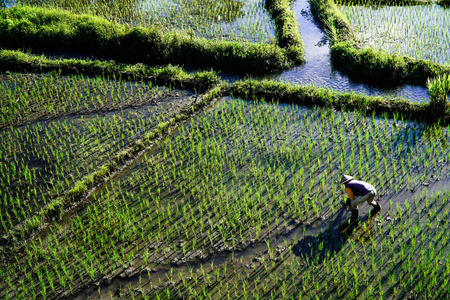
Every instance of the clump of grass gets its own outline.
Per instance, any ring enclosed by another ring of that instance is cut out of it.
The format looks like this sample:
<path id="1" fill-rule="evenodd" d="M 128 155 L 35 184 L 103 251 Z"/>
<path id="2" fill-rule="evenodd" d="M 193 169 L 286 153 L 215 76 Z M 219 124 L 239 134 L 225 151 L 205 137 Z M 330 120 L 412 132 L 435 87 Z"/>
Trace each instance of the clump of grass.
<path id="1" fill-rule="evenodd" d="M 450 91 L 450 73 L 433 79 L 428 79 L 427 84 L 428 89 L 431 97 L 430 100 L 430 106 L 433 111 L 439 115 L 447 113 L 450 111 L 450 103 L 448 99 L 448 95 Z"/>
<path id="2" fill-rule="evenodd" d="M 330 38 L 334 41 L 355 41 L 355 36 L 348 20 L 345 15 L 339 9 L 336 4 L 333 0 L 311 0 L 310 3 L 311 7 L 311 11 L 316 19 L 324 24 Z"/>
<path id="3" fill-rule="evenodd" d="M 331 50 L 333 64 L 341 70 L 349 74 L 356 76 L 361 76 L 377 82 L 390 82 L 416 84 L 421 85 L 425 85 L 428 78 L 433 78 L 446 73 L 450 72 L 450 67 L 441 65 L 423 60 L 416 60 L 406 56 L 389 54 L 385 52 L 372 47 L 366 48 L 361 48 L 355 47 L 355 43 L 350 41 L 341 41 L 333 44 Z"/>
<path id="4" fill-rule="evenodd" d="M 212 71 L 203 71 L 187 73 L 180 67 L 170 65 L 158 67 L 150 67 L 143 64 L 126 64 L 113 61 L 90 60 L 74 59 L 51 59 L 44 56 L 34 55 L 20 51 L 4 49 L 0 51 L 0 70 L 4 71 L 46 73 L 56 71 L 64 75 L 81 74 L 95 76 L 99 75 L 120 77 L 129 80 L 139 80 L 150 81 L 162 85 L 168 85 L 180 88 L 194 89 L 198 91 L 201 89 L 206 90 L 218 84 L 220 80 L 216 72 Z"/>
<path id="5" fill-rule="evenodd" d="M 371 114 L 382 115 L 386 114 L 389 116 L 400 115 L 404 118 L 409 119 L 436 122 L 435 114 L 430 111 L 426 103 L 415 103 L 402 99 L 388 99 L 380 97 L 374 97 L 353 93 L 344 93 L 336 92 L 331 90 L 318 88 L 313 86 L 295 86 L 285 83 L 266 80 L 247 80 L 236 82 L 231 88 L 231 94 L 245 98 L 261 98 L 270 101 L 275 101 L 300 105 L 333 107 L 337 109 L 359 110 Z M 448 113 L 443 116 L 441 114 L 441 122 L 445 123 L 448 122 Z"/>
<path id="6" fill-rule="evenodd" d="M 287 48 L 289 58 L 296 62 L 300 62 L 304 61 L 304 48 L 298 28 L 298 24 L 294 13 L 291 8 L 291 0 L 266 0 L 265 4 L 275 22 L 277 34 L 277 41 L 280 47 Z"/>

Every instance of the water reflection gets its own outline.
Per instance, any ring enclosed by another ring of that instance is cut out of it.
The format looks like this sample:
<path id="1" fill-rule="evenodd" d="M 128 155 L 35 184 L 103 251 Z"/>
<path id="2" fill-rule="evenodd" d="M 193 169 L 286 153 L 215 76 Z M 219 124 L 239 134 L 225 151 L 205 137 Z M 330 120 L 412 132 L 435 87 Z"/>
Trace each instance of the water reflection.
<path id="1" fill-rule="evenodd" d="M 325 32 L 315 21 L 310 11 L 310 6 L 307 0 L 299 0 L 295 2 L 293 7 L 299 24 L 299 28 L 305 48 L 305 53 L 306 63 L 292 69 L 276 75 L 264 76 L 267 78 L 299 84 L 308 84 L 340 91 L 352 91 L 373 96 L 390 96 L 393 98 L 402 97 L 414 101 L 427 101 L 429 96 L 426 88 L 418 86 L 402 85 L 398 86 L 386 86 L 374 85 L 367 82 L 363 82 L 361 78 L 352 78 L 334 69 L 331 62 L 330 47 Z"/>

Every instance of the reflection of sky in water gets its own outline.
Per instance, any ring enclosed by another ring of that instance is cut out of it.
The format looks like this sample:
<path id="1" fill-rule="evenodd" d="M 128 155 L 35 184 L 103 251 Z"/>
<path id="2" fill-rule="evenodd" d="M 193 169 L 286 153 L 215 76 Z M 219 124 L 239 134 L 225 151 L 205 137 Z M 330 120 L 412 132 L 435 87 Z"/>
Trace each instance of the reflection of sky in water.
<path id="1" fill-rule="evenodd" d="M 450 63 L 450 9 L 446 9 L 439 5 L 422 5 L 420 6 L 406 6 L 402 7 L 394 6 L 384 6 L 377 8 L 369 6 L 342 6 L 341 8 L 346 14 L 362 43 L 367 46 L 371 45 L 389 52 L 403 54 L 415 58 L 428 60 L 442 64 L 446 64 Z"/>
<path id="2" fill-rule="evenodd" d="M 413 101 L 426 101 L 429 96 L 426 88 L 406 85 L 401 86 L 383 87 L 372 85 L 361 81 L 362 78 L 351 79 L 347 76 L 333 69 L 330 59 L 330 46 L 324 31 L 320 29 L 314 21 L 307 0 L 299 0 L 294 3 L 294 9 L 299 24 L 299 28 L 305 48 L 305 53 L 306 63 L 277 75 L 268 78 L 300 84 L 311 84 L 316 86 L 329 88 L 334 90 L 343 91 L 353 91 L 359 93 L 376 96 L 381 95 L 387 95 L 394 98 L 403 97 Z"/>

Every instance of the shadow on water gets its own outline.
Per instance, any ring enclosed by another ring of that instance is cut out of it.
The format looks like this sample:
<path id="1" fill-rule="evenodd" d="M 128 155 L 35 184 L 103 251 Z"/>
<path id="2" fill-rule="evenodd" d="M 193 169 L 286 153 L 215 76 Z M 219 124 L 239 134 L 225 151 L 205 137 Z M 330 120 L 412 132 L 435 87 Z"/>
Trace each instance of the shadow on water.
<path id="1" fill-rule="evenodd" d="M 373 213 L 371 218 L 369 214 L 359 218 L 356 222 L 350 223 L 348 219 L 342 219 L 346 209 L 342 208 L 334 220 L 329 225 L 328 229 L 318 235 L 312 235 L 306 236 L 293 246 L 293 254 L 304 259 L 308 262 L 315 265 L 320 264 L 338 254 L 345 246 L 348 240 L 351 239 L 363 243 L 370 240 L 373 233 L 373 217 L 377 216 Z"/>

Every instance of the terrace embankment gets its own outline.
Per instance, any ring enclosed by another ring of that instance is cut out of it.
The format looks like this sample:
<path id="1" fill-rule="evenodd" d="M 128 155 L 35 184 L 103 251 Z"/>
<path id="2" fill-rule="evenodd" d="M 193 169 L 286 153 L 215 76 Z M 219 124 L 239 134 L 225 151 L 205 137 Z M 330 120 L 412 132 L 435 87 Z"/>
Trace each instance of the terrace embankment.
<path id="1" fill-rule="evenodd" d="M 378 82 L 390 82 L 414 84 L 425 86 L 428 78 L 433 78 L 450 72 L 450 67 L 427 61 L 415 59 L 405 56 L 393 54 L 389 54 L 373 48 L 364 48 L 358 43 L 357 38 L 344 14 L 338 8 L 334 0 L 311 0 L 311 9 L 315 16 L 330 33 L 332 40 L 331 52 L 333 64 L 342 71 L 353 76 L 360 76 Z"/>
<path id="2" fill-rule="evenodd" d="M 130 27 L 101 18 L 88 15 L 79 15 L 58 9 L 48 9 L 36 7 L 23 6 L 0 10 L 0 46 L 7 48 L 31 48 L 37 50 L 77 51 L 94 54 L 105 59 L 113 59 L 118 61 L 130 63 L 163 64 L 171 63 L 176 64 L 183 64 L 246 73 L 274 72 L 287 68 L 298 62 L 299 57 L 296 56 L 297 61 L 293 61 L 287 57 L 287 50 L 271 44 L 258 43 L 208 40 L 174 32 L 164 33 L 157 27 Z"/>
<path id="3" fill-rule="evenodd" d="M 162 67 L 152 67 L 142 64 L 126 64 L 113 61 L 90 60 L 76 59 L 57 59 L 44 56 L 33 55 L 15 50 L 8 50 L 2 49 L 0 52 L 0 71 L 9 72 L 16 72 L 27 73 L 25 72 L 39 73 L 56 72 L 63 75 L 71 75 L 108 76 L 136 81 L 145 81 L 160 85 L 170 86 L 178 88 L 195 90 L 200 93 L 218 84 L 220 80 L 216 73 L 212 71 L 204 71 L 200 72 L 186 73 L 181 67 L 169 65 Z"/>
<path id="4" fill-rule="evenodd" d="M 312 86 L 308 86 L 292 85 L 288 83 L 264 80 L 247 80 L 236 82 L 231 88 L 232 94 L 247 99 L 264 99 L 270 101 L 308 106 L 319 106 L 332 107 L 336 109 L 355 110 L 363 112 L 368 115 L 387 116 L 400 116 L 405 119 L 409 119 L 418 121 L 439 122 L 447 125 L 450 121 L 450 117 L 446 114 L 442 115 L 436 114 L 435 110 L 431 109 L 429 103 L 416 103 L 403 99 L 387 99 L 384 97 L 374 97 L 353 93 L 346 93 L 336 92 L 332 90 L 319 88 Z"/>
<path id="5" fill-rule="evenodd" d="M 292 0 L 266 0 L 265 4 L 275 23 L 277 36 L 277 41 L 279 46 L 287 49 L 287 53 L 291 60 L 299 62 L 304 62 L 304 48 L 298 28 L 298 24 L 291 6 L 292 6 Z"/>
<path id="6" fill-rule="evenodd" d="M 192 89 L 200 93 L 220 83 L 219 75 L 212 71 L 188 73 L 179 67 L 171 66 L 152 68 L 139 63 L 135 65 L 118 63 L 111 61 L 85 60 L 75 59 L 51 59 L 44 56 L 38 56 L 11 50 L 0 50 L 0 56 L 1 68 L 23 72 L 33 72 L 37 73 L 48 72 L 57 72 L 61 74 L 76 74 L 101 75 L 132 80 L 146 81 L 178 88 Z M 243 97 L 254 95 L 267 99 L 283 102 L 296 103 L 304 105 L 331 106 L 336 108 L 359 109 L 365 109 L 370 113 L 374 111 L 378 114 L 385 112 L 391 115 L 398 113 L 402 114 L 405 118 L 418 116 L 435 122 L 437 116 L 432 116 L 428 110 L 425 102 L 415 103 L 394 97 L 375 97 L 352 93 L 334 91 L 330 89 L 264 80 L 248 80 L 236 82 L 230 90 Z M 424 96 L 422 92 L 414 89 L 406 93 Z M 289 78 L 279 77 L 280 81 L 289 80 L 291 75 L 285 74 Z M 374 94 L 383 93 L 383 91 L 379 91 Z M 292 71 L 296 74 L 297 70 Z"/>

